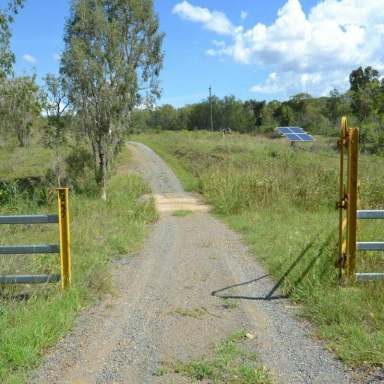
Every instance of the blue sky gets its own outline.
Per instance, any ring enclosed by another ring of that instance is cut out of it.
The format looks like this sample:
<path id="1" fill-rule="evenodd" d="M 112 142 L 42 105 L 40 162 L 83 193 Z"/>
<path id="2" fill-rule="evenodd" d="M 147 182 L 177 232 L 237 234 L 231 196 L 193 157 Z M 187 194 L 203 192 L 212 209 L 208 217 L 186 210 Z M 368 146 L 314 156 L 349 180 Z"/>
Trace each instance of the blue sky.
<path id="1" fill-rule="evenodd" d="M 209 85 L 212 85 L 214 93 L 220 97 L 232 94 L 241 99 L 283 99 L 298 92 L 305 91 L 317 95 L 327 94 L 334 86 L 344 91 L 347 85 L 349 72 L 359 65 L 375 65 L 378 69 L 382 69 L 383 58 L 382 47 L 384 39 L 384 12 L 379 0 L 301 0 L 155 0 L 155 6 L 160 18 L 161 30 L 166 33 L 164 44 L 165 59 L 161 79 L 163 94 L 159 104 L 169 103 L 178 106 L 198 101 L 206 97 Z M 15 69 L 17 74 L 36 72 L 39 78 L 50 72 L 57 72 L 59 65 L 57 56 L 63 48 L 62 38 L 65 19 L 68 14 L 69 0 L 26 0 L 26 5 L 21 11 L 12 27 L 13 31 L 12 46 L 17 58 Z"/>

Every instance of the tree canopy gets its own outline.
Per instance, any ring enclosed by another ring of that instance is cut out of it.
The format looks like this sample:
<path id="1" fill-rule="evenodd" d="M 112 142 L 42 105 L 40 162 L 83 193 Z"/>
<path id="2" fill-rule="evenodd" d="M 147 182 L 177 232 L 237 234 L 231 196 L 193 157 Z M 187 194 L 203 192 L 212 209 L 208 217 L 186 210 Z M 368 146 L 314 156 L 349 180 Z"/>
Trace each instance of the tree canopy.
<path id="1" fill-rule="evenodd" d="M 11 50 L 10 43 L 11 34 L 10 29 L 10 23 L 12 23 L 14 19 L 14 15 L 18 12 L 19 8 L 24 4 L 24 0 L 9 0 L 5 8 L 1 9 L 0 7 L 0 79 L 12 73 L 13 65 L 15 61 L 15 57 Z"/>
<path id="2" fill-rule="evenodd" d="M 163 34 L 159 32 L 159 22 L 151 0 L 72 0 L 71 13 L 67 21 L 64 39 L 65 45 L 61 63 L 61 72 L 68 86 L 69 98 L 91 142 L 95 163 L 96 179 L 105 199 L 107 176 L 113 154 L 117 152 L 125 131 L 129 125 L 131 112 L 135 106 L 147 98 L 157 97 L 160 93 L 158 79 L 163 57 L 161 49 Z"/>

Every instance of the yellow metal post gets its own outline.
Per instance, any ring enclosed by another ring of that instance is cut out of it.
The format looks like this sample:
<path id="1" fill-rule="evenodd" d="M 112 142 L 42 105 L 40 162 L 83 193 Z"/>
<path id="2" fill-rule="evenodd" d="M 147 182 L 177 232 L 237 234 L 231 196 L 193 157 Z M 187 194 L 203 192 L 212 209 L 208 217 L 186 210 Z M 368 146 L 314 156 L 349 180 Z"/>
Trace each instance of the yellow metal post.
<path id="1" fill-rule="evenodd" d="M 359 132 L 357 128 L 349 128 L 348 157 L 348 182 L 347 221 L 347 276 L 350 280 L 354 276 L 356 263 L 356 241 L 357 219 L 357 191 L 358 179 L 357 181 L 358 173 L 358 148 Z"/>
<path id="2" fill-rule="evenodd" d="M 339 255 L 338 266 L 340 270 L 340 276 L 341 276 L 345 261 L 346 257 L 346 250 L 344 238 L 344 231 L 347 226 L 347 218 L 344 218 L 344 212 L 346 208 L 346 199 L 344 181 L 344 149 L 347 144 L 348 136 L 348 126 L 346 117 L 342 117 L 341 124 L 339 144 L 340 158 L 339 188 L 339 201 L 337 206 L 339 210 Z"/>
<path id="3" fill-rule="evenodd" d="M 61 269 L 61 284 L 63 289 L 68 288 L 71 284 L 71 265 L 70 242 L 69 217 L 68 190 L 68 188 L 57 188 L 58 209 L 59 223 L 60 247 Z"/>

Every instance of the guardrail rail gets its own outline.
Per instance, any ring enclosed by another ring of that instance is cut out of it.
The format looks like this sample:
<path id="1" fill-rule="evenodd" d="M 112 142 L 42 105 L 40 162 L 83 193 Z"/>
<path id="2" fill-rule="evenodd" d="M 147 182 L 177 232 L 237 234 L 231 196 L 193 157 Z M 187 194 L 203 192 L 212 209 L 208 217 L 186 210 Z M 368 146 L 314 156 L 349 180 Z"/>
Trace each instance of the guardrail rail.
<path id="1" fill-rule="evenodd" d="M 70 244 L 68 188 L 57 188 L 57 197 L 58 215 L 29 215 L 7 216 L 0 216 L 0 224 L 20 225 L 31 224 L 50 224 L 54 223 L 58 224 L 59 230 L 59 244 L 8 245 L 0 245 L 0 254 L 7 255 L 34 254 L 44 254 L 59 253 L 61 262 L 61 274 L 27 275 L 0 275 L 0 284 L 23 284 L 46 283 L 52 283 L 61 281 L 62 288 L 68 288 L 71 284 L 71 261 Z"/>

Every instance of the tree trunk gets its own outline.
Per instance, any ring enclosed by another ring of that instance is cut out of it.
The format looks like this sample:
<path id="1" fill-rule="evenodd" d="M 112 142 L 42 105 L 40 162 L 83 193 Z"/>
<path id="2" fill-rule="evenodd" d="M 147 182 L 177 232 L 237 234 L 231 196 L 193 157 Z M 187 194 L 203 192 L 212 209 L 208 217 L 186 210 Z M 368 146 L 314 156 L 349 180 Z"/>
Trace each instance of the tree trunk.
<path id="1" fill-rule="evenodd" d="M 99 137 L 95 138 L 91 141 L 94 158 L 95 179 L 100 192 L 100 196 L 105 202 L 107 199 L 107 191 L 106 193 L 107 188 L 108 170 L 108 153 L 107 146 L 103 142 L 103 138 L 99 136 Z"/>
<path id="2" fill-rule="evenodd" d="M 99 176 L 99 184 L 101 196 L 102 200 L 106 201 L 107 199 L 106 189 L 107 185 L 107 161 L 105 153 L 101 152 L 99 152 L 99 170 L 98 168 Z"/>
<path id="3" fill-rule="evenodd" d="M 60 156 L 60 152 L 58 146 L 56 146 L 56 161 L 55 170 L 57 183 L 57 187 L 60 188 L 61 186 L 61 165 L 60 160 L 61 162 Z"/>
<path id="4" fill-rule="evenodd" d="M 22 130 L 17 130 L 17 136 L 19 143 L 20 147 L 27 147 L 28 143 L 28 139 L 25 134 Z"/>

